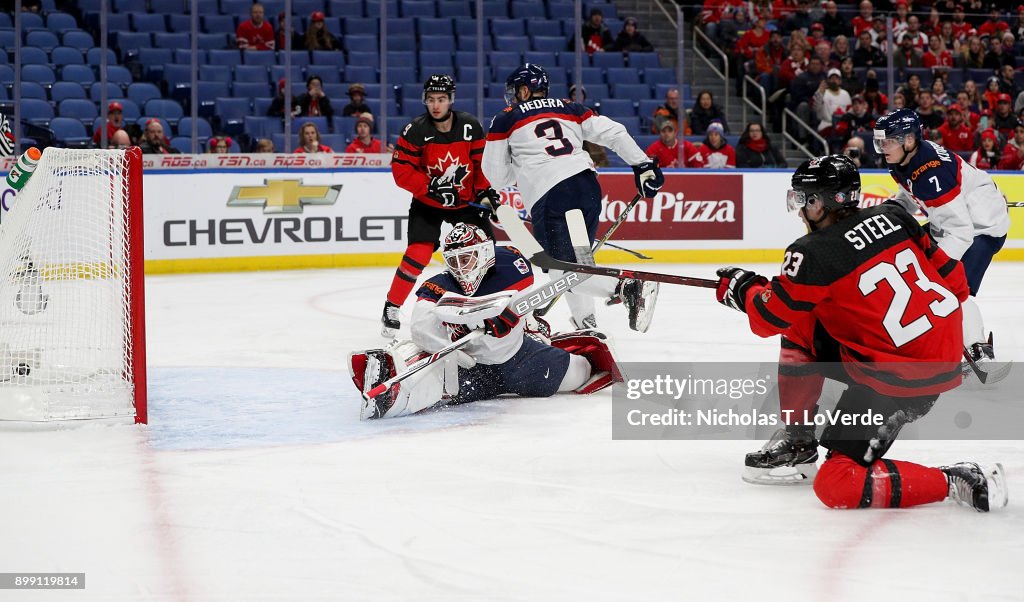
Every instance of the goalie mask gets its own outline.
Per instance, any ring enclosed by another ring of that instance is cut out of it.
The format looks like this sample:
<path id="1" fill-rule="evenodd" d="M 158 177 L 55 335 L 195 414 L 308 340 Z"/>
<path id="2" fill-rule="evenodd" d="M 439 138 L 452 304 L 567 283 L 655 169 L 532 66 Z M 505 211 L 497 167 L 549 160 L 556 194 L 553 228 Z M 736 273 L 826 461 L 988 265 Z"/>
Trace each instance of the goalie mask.
<path id="1" fill-rule="evenodd" d="M 494 243 L 480 227 L 460 222 L 453 227 L 444 240 L 442 253 L 446 268 L 466 295 L 472 295 L 477 292 L 479 285 L 490 268 L 495 265 L 495 252 Z"/>

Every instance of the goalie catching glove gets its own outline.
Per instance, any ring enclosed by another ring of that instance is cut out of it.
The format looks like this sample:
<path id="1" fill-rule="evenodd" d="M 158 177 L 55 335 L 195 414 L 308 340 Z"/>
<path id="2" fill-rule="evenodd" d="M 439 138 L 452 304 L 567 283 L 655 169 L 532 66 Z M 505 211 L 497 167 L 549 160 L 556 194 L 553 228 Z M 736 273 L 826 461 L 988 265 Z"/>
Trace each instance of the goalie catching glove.
<path id="1" fill-rule="evenodd" d="M 635 181 L 638 192 L 645 198 L 653 198 L 664 184 L 665 179 L 662 172 L 655 162 L 651 161 L 647 161 L 636 165 L 632 167 L 635 175 Z"/>
<path id="2" fill-rule="evenodd" d="M 443 175 L 432 178 L 428 186 L 427 196 L 436 201 L 445 207 L 455 207 L 459 196 L 455 186 L 452 180 Z"/>
<path id="3" fill-rule="evenodd" d="M 745 302 L 747 292 L 750 286 L 756 284 L 764 285 L 769 282 L 766 278 L 753 272 L 734 267 L 719 268 L 716 273 L 720 278 L 716 293 L 717 300 L 724 305 L 746 313 Z"/>

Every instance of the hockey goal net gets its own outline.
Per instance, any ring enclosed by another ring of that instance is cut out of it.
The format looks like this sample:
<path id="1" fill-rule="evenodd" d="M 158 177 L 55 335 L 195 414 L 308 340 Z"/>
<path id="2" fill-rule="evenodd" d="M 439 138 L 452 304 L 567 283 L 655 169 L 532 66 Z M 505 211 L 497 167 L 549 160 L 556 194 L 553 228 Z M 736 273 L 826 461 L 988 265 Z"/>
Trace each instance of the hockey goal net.
<path id="1" fill-rule="evenodd" d="M 39 421 L 130 418 L 143 423 L 147 421 L 145 366 L 141 153 L 136 146 L 126 150 L 92 150 L 46 149 L 32 177 L 17 195 L 10 211 L 0 219 L 0 421 Z"/>

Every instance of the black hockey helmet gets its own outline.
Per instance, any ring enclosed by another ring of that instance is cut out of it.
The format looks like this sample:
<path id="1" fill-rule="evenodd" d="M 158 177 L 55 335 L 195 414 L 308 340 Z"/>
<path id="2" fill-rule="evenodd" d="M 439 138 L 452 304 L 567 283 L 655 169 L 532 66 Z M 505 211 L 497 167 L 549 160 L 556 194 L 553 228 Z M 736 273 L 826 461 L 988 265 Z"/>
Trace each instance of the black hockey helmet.
<path id="1" fill-rule="evenodd" d="M 811 159 L 800 165 L 792 176 L 792 188 L 787 195 L 787 207 L 790 212 L 805 206 L 809 200 L 821 200 L 825 209 L 830 210 L 845 207 L 855 207 L 859 205 L 861 188 L 859 171 L 853 160 L 844 155 L 829 155 Z"/>
<path id="2" fill-rule="evenodd" d="M 522 86 L 526 86 L 531 93 L 541 92 L 546 96 L 549 88 L 549 77 L 545 69 L 539 65 L 531 63 L 526 63 L 514 70 L 506 80 L 505 97 L 506 103 L 510 106 L 516 103 L 516 92 Z"/>
<path id="3" fill-rule="evenodd" d="M 423 104 L 426 104 L 426 98 L 428 93 L 444 93 L 448 95 L 452 102 L 454 102 L 456 87 L 455 79 L 451 76 L 446 74 L 433 74 L 425 81 L 422 98 Z"/>

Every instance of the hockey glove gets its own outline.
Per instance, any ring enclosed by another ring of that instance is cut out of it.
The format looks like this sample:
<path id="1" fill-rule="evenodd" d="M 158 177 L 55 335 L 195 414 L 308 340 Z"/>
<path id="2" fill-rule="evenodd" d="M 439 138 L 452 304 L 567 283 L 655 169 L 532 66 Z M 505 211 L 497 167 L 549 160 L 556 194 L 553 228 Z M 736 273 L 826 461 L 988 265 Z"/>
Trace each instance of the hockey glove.
<path id="1" fill-rule="evenodd" d="M 502 338 L 508 335 L 512 330 L 520 322 L 520 317 L 512 308 L 508 307 L 499 315 L 484 321 L 484 330 L 486 334 L 498 338 Z"/>
<path id="2" fill-rule="evenodd" d="M 719 268 L 716 273 L 720 278 L 716 293 L 717 300 L 724 305 L 746 313 L 745 304 L 746 293 L 750 286 L 756 284 L 768 284 L 768 279 L 753 272 L 734 267 Z"/>
<path id="3" fill-rule="evenodd" d="M 488 210 L 494 215 L 501 202 L 499 193 L 492 188 L 489 187 L 478 192 L 476 196 L 476 202 L 478 203 Z"/>
<path id="4" fill-rule="evenodd" d="M 446 208 L 455 207 L 458 200 L 458 194 L 453 182 L 443 176 L 432 178 L 428 186 L 427 196 L 436 201 Z"/>
<path id="5" fill-rule="evenodd" d="M 664 176 L 660 169 L 655 162 L 648 161 L 639 164 L 632 167 L 634 171 L 636 187 L 641 195 L 646 198 L 653 198 L 664 184 Z"/>

